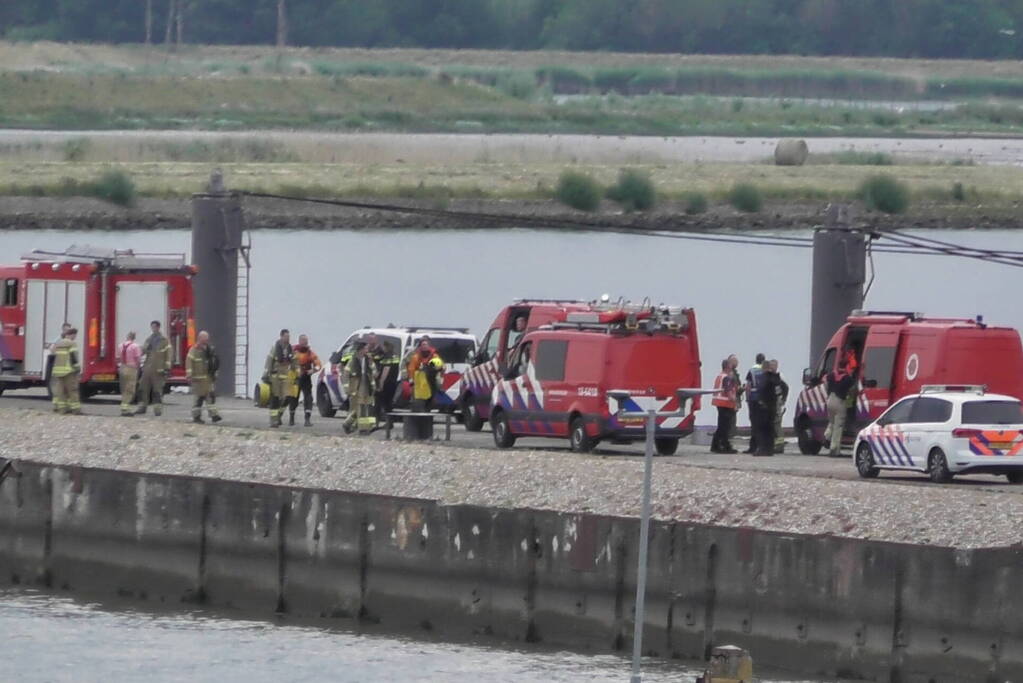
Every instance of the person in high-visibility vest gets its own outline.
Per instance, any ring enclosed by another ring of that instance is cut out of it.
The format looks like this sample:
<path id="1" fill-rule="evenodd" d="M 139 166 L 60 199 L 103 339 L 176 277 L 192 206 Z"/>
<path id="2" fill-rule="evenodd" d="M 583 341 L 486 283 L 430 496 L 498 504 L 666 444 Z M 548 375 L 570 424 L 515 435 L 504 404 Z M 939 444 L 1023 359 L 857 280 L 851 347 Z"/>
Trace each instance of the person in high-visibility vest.
<path id="1" fill-rule="evenodd" d="M 262 381 L 270 385 L 271 394 L 269 403 L 270 419 L 270 426 L 275 428 L 281 426 L 284 407 L 292 393 L 293 378 L 298 368 L 293 348 L 290 343 L 290 331 L 282 328 L 279 338 L 274 344 L 269 353 L 266 360 Z"/>
<path id="2" fill-rule="evenodd" d="M 135 331 L 130 331 L 118 349 L 117 360 L 121 393 L 121 401 L 120 408 L 122 416 L 134 416 L 134 411 L 131 406 L 136 393 L 141 356 L 141 349 L 135 341 L 136 335 Z"/>
<path id="3" fill-rule="evenodd" d="M 54 343 L 53 348 L 54 359 L 52 369 L 53 411 L 65 414 L 81 414 L 81 405 L 79 395 L 79 387 L 81 370 L 77 347 L 75 343 L 77 328 L 71 327 L 61 339 Z"/>
<path id="4" fill-rule="evenodd" d="M 316 353 L 310 348 L 308 336 L 303 334 L 299 338 L 299 342 L 294 348 L 296 359 L 298 366 L 297 384 L 295 388 L 295 394 L 290 400 L 290 408 L 289 425 L 294 425 L 297 406 L 300 392 L 302 396 L 304 411 L 304 426 L 311 426 L 311 418 L 313 401 L 312 380 L 312 375 L 323 367 Z"/>
<path id="5" fill-rule="evenodd" d="M 412 411 L 417 412 L 428 412 L 431 407 L 431 403 L 438 389 L 438 383 L 442 380 L 444 372 L 444 364 L 437 351 L 430 344 L 431 339 L 424 335 L 408 363 L 407 373 L 412 385 Z"/>
<path id="6" fill-rule="evenodd" d="M 145 414 L 148 406 L 152 402 L 155 416 L 160 416 L 162 412 L 162 397 L 167 376 L 171 368 L 171 347 L 166 337 L 161 334 L 161 322 L 154 320 L 151 324 L 151 334 L 143 344 L 142 351 L 144 358 L 141 374 L 141 388 L 139 406 L 136 414 Z"/>
<path id="7" fill-rule="evenodd" d="M 740 389 L 736 373 L 730 357 L 721 361 L 721 371 L 715 379 L 712 405 L 716 407 L 718 412 L 717 428 L 712 439 L 711 452 L 732 454 L 737 452 L 731 444 L 731 435 L 738 405 L 738 393 Z"/>
<path id="8" fill-rule="evenodd" d="M 202 406 L 204 401 L 211 421 L 215 423 L 222 419 L 215 404 L 216 400 L 214 384 L 219 362 L 214 349 L 209 340 L 209 335 L 207 331 L 202 331 L 197 335 L 196 342 L 189 351 L 186 358 L 186 375 L 189 381 L 193 397 L 192 418 L 194 423 L 203 423 L 202 416 Z"/>
<path id="9" fill-rule="evenodd" d="M 373 408 L 376 385 L 377 368 L 369 352 L 368 345 L 364 342 L 357 342 L 355 346 L 355 354 L 348 363 L 345 369 L 348 380 L 349 413 L 343 424 L 343 428 L 346 433 L 350 433 L 357 427 L 360 432 L 372 431 L 376 425 L 376 419 Z"/>

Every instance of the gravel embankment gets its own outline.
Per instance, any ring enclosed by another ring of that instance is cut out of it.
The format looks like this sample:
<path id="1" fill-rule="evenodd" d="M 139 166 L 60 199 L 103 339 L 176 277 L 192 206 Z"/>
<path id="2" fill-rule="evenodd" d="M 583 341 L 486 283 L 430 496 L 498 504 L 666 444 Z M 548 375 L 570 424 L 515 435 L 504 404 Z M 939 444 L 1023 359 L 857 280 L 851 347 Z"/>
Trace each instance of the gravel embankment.
<path id="1" fill-rule="evenodd" d="M 638 517 L 643 467 L 642 458 L 582 456 L 564 452 L 474 450 L 430 444 L 407 444 L 337 436 L 327 437 L 157 421 L 143 418 L 64 417 L 22 408 L 0 408 L 0 456 L 37 462 L 173 474 L 434 499 L 443 503 L 545 509 Z M 657 518 L 798 533 L 811 533 L 966 548 L 1023 544 L 1023 497 L 1005 492 L 822 479 L 761 472 L 720 470 L 687 466 L 684 458 L 657 459 L 653 489 L 654 513 Z"/>

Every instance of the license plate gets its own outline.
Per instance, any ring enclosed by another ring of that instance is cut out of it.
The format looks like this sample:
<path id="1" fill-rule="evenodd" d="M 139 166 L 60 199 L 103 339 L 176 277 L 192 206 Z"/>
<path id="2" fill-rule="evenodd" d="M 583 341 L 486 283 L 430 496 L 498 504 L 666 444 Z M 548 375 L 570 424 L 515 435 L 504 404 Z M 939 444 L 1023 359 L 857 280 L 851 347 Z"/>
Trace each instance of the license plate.
<path id="1" fill-rule="evenodd" d="M 116 375 L 112 374 L 97 374 L 92 377 L 92 381 L 113 381 L 116 379 Z"/>
<path id="2" fill-rule="evenodd" d="M 1003 450 L 1011 448 L 1013 442 L 991 442 L 990 445 L 991 449 Z"/>

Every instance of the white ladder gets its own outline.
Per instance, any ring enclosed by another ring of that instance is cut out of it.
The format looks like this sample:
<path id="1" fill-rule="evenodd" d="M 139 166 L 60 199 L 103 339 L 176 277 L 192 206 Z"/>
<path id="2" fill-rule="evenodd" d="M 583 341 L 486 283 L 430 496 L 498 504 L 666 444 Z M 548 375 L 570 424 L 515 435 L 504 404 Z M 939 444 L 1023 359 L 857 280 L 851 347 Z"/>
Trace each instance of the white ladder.
<path id="1" fill-rule="evenodd" d="M 250 232 L 245 232 L 247 244 L 243 244 L 238 250 L 237 257 L 237 285 L 236 306 L 235 359 L 234 376 L 235 384 L 234 393 L 236 397 L 250 399 L 249 372 L 249 313 L 250 307 L 249 284 L 251 265 L 250 257 L 251 243 Z"/>

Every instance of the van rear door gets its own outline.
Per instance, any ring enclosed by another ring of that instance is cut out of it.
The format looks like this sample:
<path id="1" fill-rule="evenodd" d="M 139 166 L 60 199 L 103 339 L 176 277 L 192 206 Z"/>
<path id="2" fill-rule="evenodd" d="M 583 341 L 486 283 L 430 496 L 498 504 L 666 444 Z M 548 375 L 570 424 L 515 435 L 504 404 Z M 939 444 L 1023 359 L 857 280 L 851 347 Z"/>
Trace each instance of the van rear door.
<path id="1" fill-rule="evenodd" d="M 869 328 L 861 361 L 860 384 L 862 388 L 857 401 L 856 417 L 857 423 L 868 422 L 874 419 L 887 409 L 892 404 L 893 372 L 900 339 L 901 325 L 874 325 Z"/>
<path id="2" fill-rule="evenodd" d="M 129 331 L 135 331 L 140 341 L 149 337 L 150 321 L 159 321 L 164 331 L 169 330 L 168 311 L 168 284 L 162 281 L 119 281 L 116 285 L 116 314 L 115 331 L 117 343 L 124 340 Z"/>

